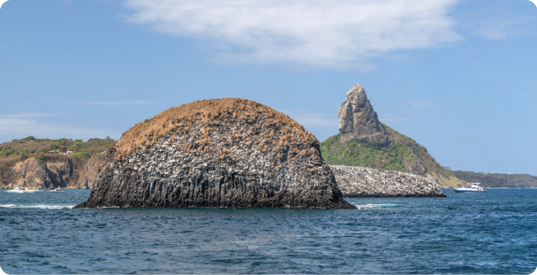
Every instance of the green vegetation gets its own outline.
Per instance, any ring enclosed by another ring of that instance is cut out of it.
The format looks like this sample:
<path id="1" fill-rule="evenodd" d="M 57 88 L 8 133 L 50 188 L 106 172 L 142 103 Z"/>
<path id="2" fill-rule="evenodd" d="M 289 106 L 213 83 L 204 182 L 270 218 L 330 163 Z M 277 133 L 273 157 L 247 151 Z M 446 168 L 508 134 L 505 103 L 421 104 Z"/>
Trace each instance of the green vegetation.
<path id="1" fill-rule="evenodd" d="M 369 142 L 365 139 L 354 139 L 349 141 L 344 144 L 340 144 L 340 136 L 339 134 L 322 142 L 321 149 L 323 158 L 329 165 L 342 165 L 366 167 L 405 172 L 405 162 L 418 160 L 409 148 L 400 143 L 396 143 L 391 146 L 385 146 L 382 144 Z"/>
<path id="2" fill-rule="evenodd" d="M 519 188 L 524 188 L 537 187 L 537 177 L 527 174 L 500 174 L 478 173 L 466 171 L 452 171 L 456 176 L 462 180 L 469 182 L 480 182 L 483 187 L 496 187 Z"/>
<path id="3" fill-rule="evenodd" d="M 460 182 L 451 171 L 446 169 L 436 162 L 428 152 L 426 148 L 409 137 L 403 135 L 385 125 L 384 126 L 394 141 L 393 145 L 387 145 L 370 142 L 365 139 L 355 139 L 342 143 L 340 141 L 340 135 L 333 136 L 321 143 L 321 150 L 323 158 L 329 165 L 342 165 L 366 167 L 411 173 L 425 176 L 436 179 L 442 186 L 452 186 L 456 185 Z"/>
<path id="4" fill-rule="evenodd" d="M 74 153 L 70 156 L 73 158 L 89 159 L 93 155 L 99 154 L 109 149 L 116 141 L 109 137 L 102 139 L 94 138 L 85 142 L 79 139 L 75 140 L 69 139 L 60 139 L 56 140 L 46 139 L 36 139 L 35 137 L 31 136 L 26 138 L 0 144 L 0 158 L 6 158 L 19 156 L 23 156 L 31 154 L 56 154 L 65 153 L 70 150 Z"/>

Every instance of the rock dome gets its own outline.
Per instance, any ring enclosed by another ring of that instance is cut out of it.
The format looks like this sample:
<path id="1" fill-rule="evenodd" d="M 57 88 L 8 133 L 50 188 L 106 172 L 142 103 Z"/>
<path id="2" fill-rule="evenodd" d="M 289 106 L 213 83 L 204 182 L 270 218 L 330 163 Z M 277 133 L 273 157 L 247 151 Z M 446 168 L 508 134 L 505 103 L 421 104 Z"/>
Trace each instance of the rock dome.
<path id="1" fill-rule="evenodd" d="M 244 99 L 213 99 L 194 102 L 170 109 L 129 129 L 107 153 L 106 159 L 95 179 L 94 187 L 88 200 L 76 207 L 81 208 L 114 207 L 179 207 L 254 208 L 258 207 L 287 208 L 352 209 L 356 207 L 344 200 L 330 168 L 321 157 L 319 141 L 291 118 L 264 105 Z"/>

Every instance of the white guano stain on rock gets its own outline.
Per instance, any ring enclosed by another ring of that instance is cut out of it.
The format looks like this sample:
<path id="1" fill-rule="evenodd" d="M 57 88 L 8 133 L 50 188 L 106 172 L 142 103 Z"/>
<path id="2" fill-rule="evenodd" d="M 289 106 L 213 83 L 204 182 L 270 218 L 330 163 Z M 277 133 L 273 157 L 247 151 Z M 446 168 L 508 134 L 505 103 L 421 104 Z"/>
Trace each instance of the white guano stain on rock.
<path id="1" fill-rule="evenodd" d="M 425 177 L 420 176 L 407 173 L 369 168 L 337 165 L 330 166 L 339 188 L 342 192 L 344 197 L 351 198 L 382 197 L 445 197 L 445 196 L 437 183 Z"/>

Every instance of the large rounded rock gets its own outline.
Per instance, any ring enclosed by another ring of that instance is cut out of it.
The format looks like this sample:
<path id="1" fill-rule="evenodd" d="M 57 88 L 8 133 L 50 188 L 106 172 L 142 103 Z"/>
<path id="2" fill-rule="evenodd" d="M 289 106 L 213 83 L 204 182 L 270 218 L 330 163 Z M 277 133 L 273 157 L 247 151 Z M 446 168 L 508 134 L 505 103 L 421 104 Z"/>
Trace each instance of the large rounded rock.
<path id="1" fill-rule="evenodd" d="M 259 103 L 241 99 L 215 99 L 195 102 L 170 109 L 129 129 L 107 153 L 107 158 L 96 178 L 89 200 L 76 207 L 82 208 L 107 207 L 218 207 L 248 208 L 259 207 L 292 208 L 351 209 L 356 208 L 344 200 L 330 169 L 321 158 L 319 142 L 313 135 L 287 116 Z"/>

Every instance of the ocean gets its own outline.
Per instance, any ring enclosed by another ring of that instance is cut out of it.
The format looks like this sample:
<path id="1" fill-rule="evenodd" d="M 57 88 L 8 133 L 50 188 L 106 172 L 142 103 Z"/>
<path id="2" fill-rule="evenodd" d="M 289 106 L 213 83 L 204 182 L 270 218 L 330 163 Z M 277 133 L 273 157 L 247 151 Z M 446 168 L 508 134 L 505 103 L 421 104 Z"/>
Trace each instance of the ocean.
<path id="1" fill-rule="evenodd" d="M 14 194 L 0 191 L 0 266 L 8 274 L 172 274 L 197 273 L 318 274 L 531 274 L 537 266 L 537 189 L 497 189 L 479 194 L 456 194 L 446 189 L 447 198 L 349 199 L 359 210 L 219 209 L 70 209 L 88 198 L 90 191 L 72 190 L 61 193 Z"/>

